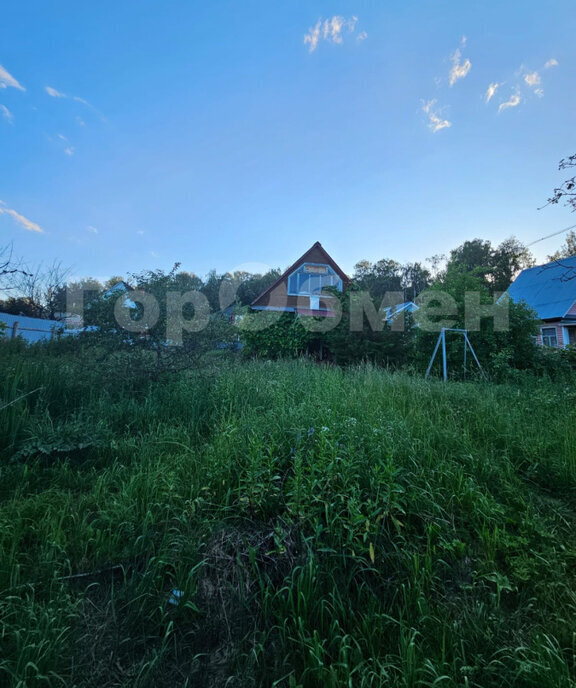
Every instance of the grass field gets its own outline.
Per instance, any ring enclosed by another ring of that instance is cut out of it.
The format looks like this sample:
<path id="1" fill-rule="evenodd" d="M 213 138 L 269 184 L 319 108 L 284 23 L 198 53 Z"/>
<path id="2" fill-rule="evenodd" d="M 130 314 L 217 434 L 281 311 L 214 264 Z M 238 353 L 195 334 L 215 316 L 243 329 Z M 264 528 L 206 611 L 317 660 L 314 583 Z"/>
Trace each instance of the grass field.
<path id="1" fill-rule="evenodd" d="M 0 686 L 295 686 L 316 687 L 509 686 L 558 687 L 576 685 L 576 385 L 542 381 L 522 387 L 476 383 L 441 383 L 367 367 L 344 370 L 297 362 L 224 364 L 181 375 L 171 382 L 128 382 L 108 367 L 87 366 L 75 355 L 28 353 L 4 345 L 0 377 Z"/>

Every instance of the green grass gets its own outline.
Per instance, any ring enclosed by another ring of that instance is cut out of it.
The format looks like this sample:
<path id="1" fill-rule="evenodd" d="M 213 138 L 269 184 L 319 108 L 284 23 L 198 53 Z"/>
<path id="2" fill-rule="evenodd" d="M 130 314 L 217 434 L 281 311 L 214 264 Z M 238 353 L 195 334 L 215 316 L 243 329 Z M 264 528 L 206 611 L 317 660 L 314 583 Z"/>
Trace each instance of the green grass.
<path id="1" fill-rule="evenodd" d="M 125 381 L 107 364 L 90 365 L 78 354 L 47 350 L 22 352 L 5 346 L 0 376 L 0 595 L 0 686 L 359 686 L 533 686 L 539 688 L 576 685 L 576 387 L 545 382 L 520 387 L 482 383 L 446 384 L 366 367 L 344 370 L 297 362 L 226 364 L 155 383 Z M 168 602 L 173 588 L 183 591 L 178 606 Z"/>

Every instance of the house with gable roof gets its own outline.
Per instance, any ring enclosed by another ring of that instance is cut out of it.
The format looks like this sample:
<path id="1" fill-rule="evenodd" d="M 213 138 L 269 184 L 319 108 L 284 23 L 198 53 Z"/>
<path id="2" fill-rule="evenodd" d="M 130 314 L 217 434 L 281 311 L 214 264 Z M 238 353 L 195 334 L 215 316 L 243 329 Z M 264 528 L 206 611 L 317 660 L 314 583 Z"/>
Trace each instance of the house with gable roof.
<path id="1" fill-rule="evenodd" d="M 576 345 L 576 256 L 567 258 L 523 270 L 509 287 L 507 293 L 514 302 L 523 302 L 535 311 L 540 321 L 540 331 L 537 337 L 537 342 L 542 345 L 557 348 Z"/>
<path id="2" fill-rule="evenodd" d="M 251 309 L 255 311 L 271 311 L 290 312 L 302 315 L 328 317 L 333 317 L 332 305 L 335 295 L 324 292 L 329 286 L 341 291 L 350 284 L 350 280 L 318 241 L 313 246 L 296 261 L 276 280 L 252 302 Z"/>

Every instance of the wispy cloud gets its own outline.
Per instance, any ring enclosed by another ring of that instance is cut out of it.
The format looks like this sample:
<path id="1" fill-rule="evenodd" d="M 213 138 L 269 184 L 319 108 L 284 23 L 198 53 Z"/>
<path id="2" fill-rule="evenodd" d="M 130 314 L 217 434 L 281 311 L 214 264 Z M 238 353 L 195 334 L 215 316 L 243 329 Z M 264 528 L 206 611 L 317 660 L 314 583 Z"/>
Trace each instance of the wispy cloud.
<path id="1" fill-rule="evenodd" d="M 39 233 L 43 233 L 44 231 L 38 224 L 33 222 L 13 209 L 7 207 L 5 203 L 0 200 L 0 215 L 3 214 L 9 215 L 19 224 L 26 230 L 35 232 Z"/>
<path id="2" fill-rule="evenodd" d="M 310 28 L 304 37 L 304 45 L 309 44 L 309 52 L 314 52 L 318 46 L 320 40 L 337 44 L 343 44 L 343 35 L 346 33 L 354 33 L 356 29 L 358 19 L 355 15 L 348 19 L 339 15 L 336 15 L 325 20 L 319 19 L 315 26 Z M 367 32 L 363 31 L 357 37 L 358 40 L 364 40 L 367 36 Z"/>
<path id="3" fill-rule="evenodd" d="M 559 63 L 558 62 L 555 58 L 552 58 L 546 62 L 544 66 L 544 69 L 548 69 L 552 67 L 558 66 Z"/>
<path id="4" fill-rule="evenodd" d="M 88 226 L 87 229 L 87 231 L 94 234 L 98 234 L 99 232 L 97 228 L 93 226 Z"/>
<path id="5" fill-rule="evenodd" d="M 45 89 L 46 93 L 50 96 L 56 98 L 65 98 L 69 97 L 65 94 L 49 86 L 46 86 Z"/>
<path id="6" fill-rule="evenodd" d="M 434 98 L 431 100 L 423 103 L 422 109 L 428 119 L 428 128 L 434 133 L 446 128 L 452 127 L 452 123 L 446 119 L 442 118 L 439 110 L 435 107 L 437 102 Z"/>
<path id="7" fill-rule="evenodd" d="M 11 87 L 23 91 L 27 90 L 0 64 L 0 88 L 4 89 Z"/>
<path id="8" fill-rule="evenodd" d="M 485 97 L 486 102 L 489 102 L 495 94 L 500 85 L 499 83 L 495 82 L 490 84 L 486 92 Z"/>
<path id="9" fill-rule="evenodd" d="M 1 115 L 9 122 L 7 123 L 13 124 L 13 115 L 11 111 L 4 105 L 0 103 L 0 115 Z"/>
<path id="10" fill-rule="evenodd" d="M 467 76 L 471 68 L 471 62 L 467 57 L 463 62 L 461 61 L 462 55 L 460 48 L 464 48 L 467 40 L 465 36 L 461 39 L 461 45 L 450 57 L 452 64 L 449 75 L 449 83 L 451 87 L 459 80 Z"/>
<path id="11" fill-rule="evenodd" d="M 86 100 L 80 97 L 64 93 L 50 86 L 46 86 L 45 90 L 48 95 L 54 98 L 70 99 L 81 103 L 86 106 L 94 109 L 92 105 Z"/>
<path id="12" fill-rule="evenodd" d="M 67 156 L 71 156 L 74 155 L 75 150 L 74 146 L 70 145 L 69 140 L 66 136 L 61 133 L 57 133 L 57 138 L 61 140 L 65 145 L 63 149 L 63 151 Z"/>
<path id="13" fill-rule="evenodd" d="M 521 103 L 521 96 L 517 93 L 515 93 L 510 96 L 509 100 L 505 101 L 500 104 L 498 108 L 498 113 L 506 109 L 516 107 Z"/>

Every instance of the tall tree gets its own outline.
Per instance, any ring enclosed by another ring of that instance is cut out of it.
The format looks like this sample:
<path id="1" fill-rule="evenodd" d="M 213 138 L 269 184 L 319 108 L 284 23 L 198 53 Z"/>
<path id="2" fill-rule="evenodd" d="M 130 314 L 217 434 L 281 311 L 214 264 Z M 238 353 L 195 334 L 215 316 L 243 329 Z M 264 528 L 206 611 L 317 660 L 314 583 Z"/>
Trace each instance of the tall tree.
<path id="1" fill-rule="evenodd" d="M 558 261 L 576 255 L 576 232 L 573 230 L 567 234 L 564 244 L 557 251 L 547 257 L 549 261 Z"/>
<path id="2" fill-rule="evenodd" d="M 510 237 L 502 242 L 498 247 L 494 248 L 490 241 L 477 239 L 466 241 L 460 246 L 452 250 L 444 274 L 440 275 L 440 282 L 450 281 L 450 277 L 456 273 L 465 273 L 480 279 L 483 284 L 491 293 L 506 290 L 519 271 L 534 264 L 534 259 L 530 251 L 514 237 Z"/>
<path id="3" fill-rule="evenodd" d="M 355 265 L 352 280 L 361 290 L 368 291 L 373 299 L 382 299 L 387 292 L 397 292 L 403 290 L 403 279 L 402 266 L 397 262 L 391 259 L 382 259 L 374 263 L 364 259 Z"/>
<path id="4" fill-rule="evenodd" d="M 9 283 L 14 292 L 14 296 L 26 300 L 35 311 L 38 317 L 53 319 L 60 311 L 62 290 L 66 283 L 66 279 L 71 269 L 63 267 L 62 262 L 54 261 L 51 265 L 45 266 L 41 264 L 35 269 L 29 269 L 25 272 L 19 271 L 11 276 Z"/>

